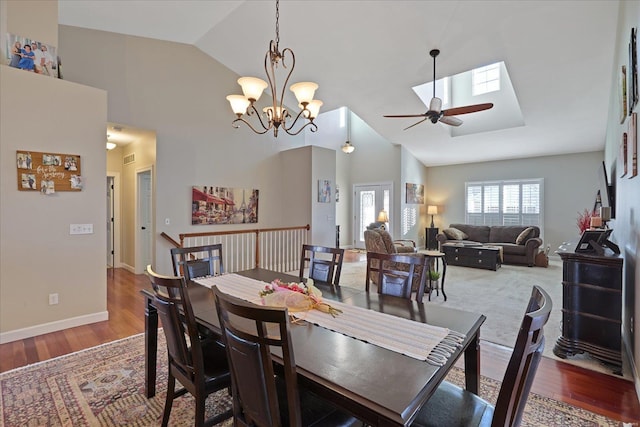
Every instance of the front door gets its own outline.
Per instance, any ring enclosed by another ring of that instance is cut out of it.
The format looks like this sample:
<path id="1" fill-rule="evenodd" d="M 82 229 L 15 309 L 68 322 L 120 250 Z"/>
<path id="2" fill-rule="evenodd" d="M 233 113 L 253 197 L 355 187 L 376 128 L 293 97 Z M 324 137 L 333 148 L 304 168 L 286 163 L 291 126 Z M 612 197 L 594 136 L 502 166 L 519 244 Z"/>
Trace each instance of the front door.
<path id="1" fill-rule="evenodd" d="M 388 214 L 389 218 L 392 218 L 391 206 L 392 190 L 392 183 L 382 183 L 380 184 L 360 184 L 354 185 L 354 234 L 353 239 L 355 248 L 365 248 L 364 235 L 364 231 L 372 222 L 376 222 L 380 211 L 385 210 Z M 386 227 L 390 231 L 391 224 L 387 222 Z"/>

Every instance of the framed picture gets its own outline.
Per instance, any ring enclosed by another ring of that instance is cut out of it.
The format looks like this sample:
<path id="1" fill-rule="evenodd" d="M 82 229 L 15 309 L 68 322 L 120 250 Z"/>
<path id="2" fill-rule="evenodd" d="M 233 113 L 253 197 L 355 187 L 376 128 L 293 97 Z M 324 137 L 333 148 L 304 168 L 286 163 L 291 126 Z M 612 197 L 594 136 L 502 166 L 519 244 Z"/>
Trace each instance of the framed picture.
<path id="1" fill-rule="evenodd" d="M 420 184 L 416 184 L 406 183 L 406 204 L 424 204 L 424 185 Z"/>
<path id="2" fill-rule="evenodd" d="M 318 203 L 330 203 L 331 199 L 331 180 L 318 180 Z"/>
<path id="3" fill-rule="evenodd" d="M 632 28 L 629 45 L 629 58 L 627 94 L 629 108 L 628 113 L 630 116 L 638 101 L 638 90 L 637 67 L 637 51 L 636 28 Z"/>
<path id="4" fill-rule="evenodd" d="M 619 87 L 620 92 L 619 92 L 621 111 L 620 124 L 623 124 L 627 116 L 627 92 L 626 85 L 627 77 L 626 66 L 622 64 L 621 69 L 621 73 Z"/>
<path id="5" fill-rule="evenodd" d="M 337 204 L 339 201 L 339 187 L 336 183 L 335 194 L 335 200 Z"/>
<path id="6" fill-rule="evenodd" d="M 621 173 L 620 177 L 624 177 L 627 174 L 628 170 L 627 147 L 628 141 L 627 133 L 625 133 L 627 132 L 623 133 L 623 140 L 620 146 L 619 159 L 620 159 L 621 167 Z"/>
<path id="7" fill-rule="evenodd" d="M 56 47 L 29 38 L 7 33 L 7 37 L 6 56 L 2 62 L 9 66 L 38 74 L 51 77 L 58 78 L 58 64 Z"/>
<path id="8" fill-rule="evenodd" d="M 192 225 L 232 224 L 253 223 L 258 223 L 258 213 L 259 189 L 231 188 L 227 187 L 205 186 L 192 186 Z"/>
<path id="9" fill-rule="evenodd" d="M 628 178 L 632 178 L 638 175 L 638 162 L 637 155 L 638 151 L 637 132 L 637 113 L 632 113 L 629 122 L 629 126 L 627 136 L 627 164 Z"/>

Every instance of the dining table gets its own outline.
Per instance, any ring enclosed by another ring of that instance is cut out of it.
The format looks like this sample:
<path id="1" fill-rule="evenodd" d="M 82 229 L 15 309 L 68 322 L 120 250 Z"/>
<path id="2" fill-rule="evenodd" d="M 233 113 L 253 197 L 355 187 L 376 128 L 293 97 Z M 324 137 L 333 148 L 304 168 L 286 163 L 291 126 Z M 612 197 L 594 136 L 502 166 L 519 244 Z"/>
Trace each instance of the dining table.
<path id="1" fill-rule="evenodd" d="M 339 303 L 342 308 L 352 307 L 384 314 L 382 320 L 405 319 L 449 331 L 461 337 L 458 345 L 452 347 L 446 359 L 437 364 L 374 344 L 368 340 L 355 338 L 327 327 L 318 326 L 310 321 L 292 322 L 291 333 L 299 382 L 306 388 L 372 426 L 409 426 L 421 408 L 429 399 L 460 357 L 464 358 L 465 389 L 478 394 L 480 371 L 480 329 L 485 319 L 484 315 L 455 309 L 439 305 L 365 291 L 354 287 L 316 284 L 321 291 L 323 301 Z M 145 310 L 145 384 L 147 397 L 155 396 L 156 384 L 158 317 L 154 304 L 153 289 L 141 290 L 146 299 Z M 189 296 L 198 325 L 217 335 L 221 334 L 213 293 L 209 287 L 198 284 L 203 280 L 195 279 L 187 284 Z M 286 282 L 299 282 L 299 277 L 260 268 L 235 273 L 237 278 L 250 279 L 267 284 L 276 279 Z M 273 355 L 276 363 L 282 362 L 275 349 Z M 340 314 L 335 320 L 340 321 Z"/>

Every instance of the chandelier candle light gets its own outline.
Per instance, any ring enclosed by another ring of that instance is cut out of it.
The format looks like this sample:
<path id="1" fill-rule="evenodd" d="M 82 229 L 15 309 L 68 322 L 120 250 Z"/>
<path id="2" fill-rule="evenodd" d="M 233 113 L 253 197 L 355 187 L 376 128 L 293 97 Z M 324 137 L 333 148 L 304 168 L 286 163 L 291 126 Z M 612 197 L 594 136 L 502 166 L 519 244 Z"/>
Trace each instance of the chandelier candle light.
<path id="1" fill-rule="evenodd" d="M 317 130 L 317 126 L 314 122 L 323 103 L 313 98 L 318 85 L 312 82 L 301 82 L 293 84 L 290 89 L 295 95 L 301 109 L 294 118 L 284 105 L 284 99 L 285 89 L 295 67 L 295 55 L 289 47 L 279 51 L 279 0 L 276 0 L 276 39 L 270 41 L 269 49 L 266 54 L 264 66 L 268 81 L 253 77 L 241 77 L 238 82 L 242 88 L 243 95 L 230 95 L 226 97 L 237 117 L 232 123 L 235 128 L 239 127 L 238 123 L 242 122 L 249 126 L 256 133 L 263 134 L 273 129 L 274 137 L 278 137 L 278 130 L 283 129 L 288 135 L 297 135 L 308 126 L 313 133 Z M 264 119 L 254 105 L 268 86 L 271 93 L 272 99 L 271 105 L 263 109 Z M 286 75 L 279 99 L 276 78 L 276 70 L 280 63 L 285 70 L 290 63 L 290 69 Z M 262 129 L 258 129 L 242 117 L 246 114 L 248 116 L 256 116 Z M 296 130 L 295 126 L 300 118 L 307 122 Z"/>

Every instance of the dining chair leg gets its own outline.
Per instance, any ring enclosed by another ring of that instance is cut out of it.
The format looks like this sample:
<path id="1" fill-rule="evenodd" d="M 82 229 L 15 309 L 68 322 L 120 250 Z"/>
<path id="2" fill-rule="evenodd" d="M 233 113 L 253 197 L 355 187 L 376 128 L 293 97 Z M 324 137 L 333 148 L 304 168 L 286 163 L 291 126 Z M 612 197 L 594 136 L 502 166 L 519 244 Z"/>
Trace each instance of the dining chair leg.
<path id="1" fill-rule="evenodd" d="M 167 427 L 168 425 L 174 397 L 175 385 L 175 377 L 169 371 L 168 377 L 168 381 L 166 398 L 165 403 L 164 410 L 163 414 L 162 427 Z"/>
<path id="2" fill-rule="evenodd" d="M 204 427 L 205 423 L 205 405 L 206 397 L 204 397 L 200 399 L 196 399 L 195 422 L 195 427 Z"/>

